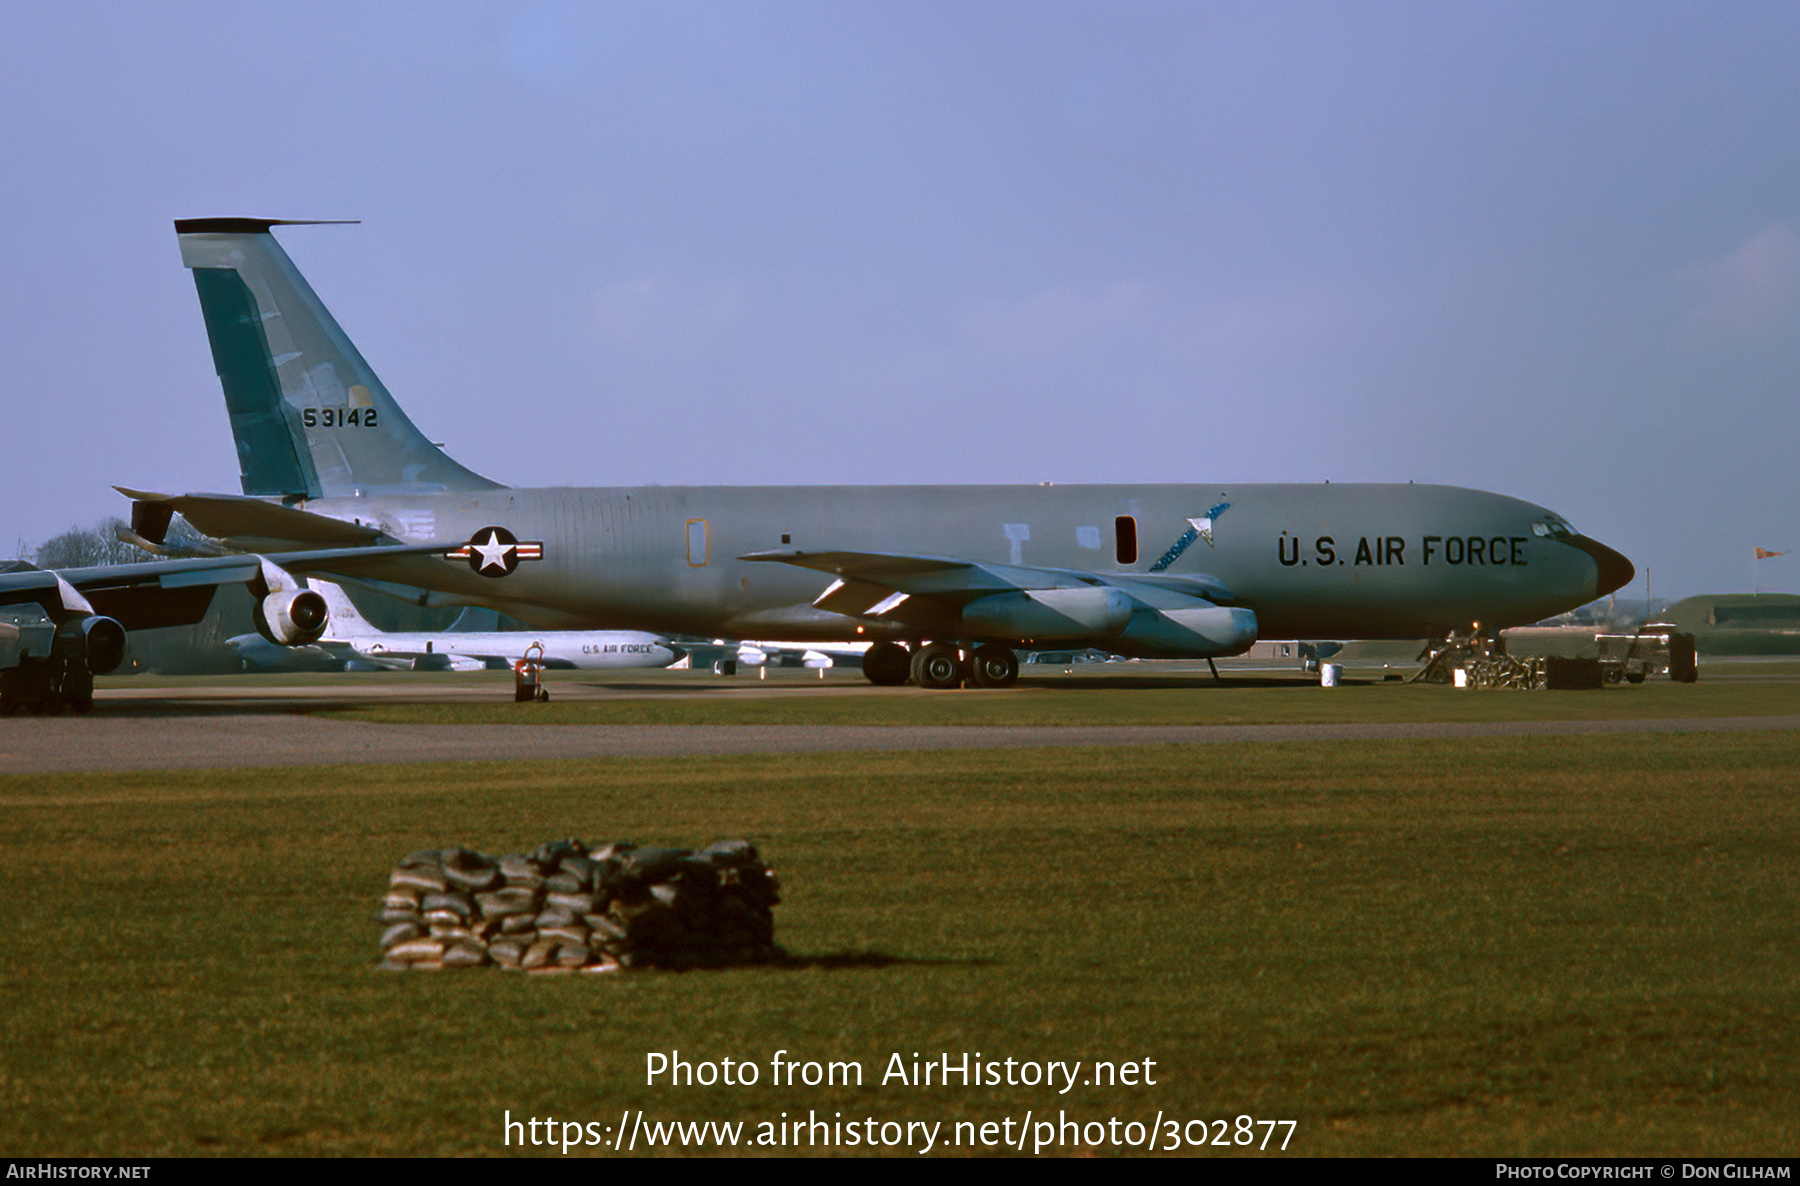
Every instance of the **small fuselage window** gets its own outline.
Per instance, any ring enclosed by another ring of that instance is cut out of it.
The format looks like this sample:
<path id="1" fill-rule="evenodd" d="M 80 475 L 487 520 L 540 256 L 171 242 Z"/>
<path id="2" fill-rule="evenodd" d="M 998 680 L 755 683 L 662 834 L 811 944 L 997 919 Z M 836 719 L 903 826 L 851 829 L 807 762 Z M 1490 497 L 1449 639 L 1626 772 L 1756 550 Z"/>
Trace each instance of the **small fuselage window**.
<path id="1" fill-rule="evenodd" d="M 1131 565 L 1136 563 L 1138 556 L 1138 542 L 1136 522 L 1134 516 L 1118 516 L 1115 521 L 1116 554 L 1119 565 Z"/>

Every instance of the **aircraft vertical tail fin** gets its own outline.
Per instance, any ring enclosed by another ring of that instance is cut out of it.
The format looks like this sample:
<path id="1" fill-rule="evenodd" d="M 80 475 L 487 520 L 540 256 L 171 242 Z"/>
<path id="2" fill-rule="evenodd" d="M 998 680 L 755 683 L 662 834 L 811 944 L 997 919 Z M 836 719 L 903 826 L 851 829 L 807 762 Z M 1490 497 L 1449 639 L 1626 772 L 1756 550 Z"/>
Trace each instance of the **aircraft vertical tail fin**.
<path id="1" fill-rule="evenodd" d="M 383 633 L 377 628 L 368 622 L 339 585 L 319 578 L 310 578 L 308 584 L 325 599 L 329 615 L 328 635 L 335 639 L 350 639 L 365 638 Z"/>
<path id="2" fill-rule="evenodd" d="M 489 633 L 498 631 L 500 627 L 498 612 L 488 607 L 476 606 L 466 606 L 447 629 L 446 633 Z"/>
<path id="3" fill-rule="evenodd" d="M 248 495 L 312 498 L 370 494 L 497 489 L 499 485 L 460 465 L 434 445 L 405 415 L 269 231 L 292 222 L 266 219 L 210 218 L 175 221 L 184 264 L 194 277 L 239 456 L 243 492 Z"/>

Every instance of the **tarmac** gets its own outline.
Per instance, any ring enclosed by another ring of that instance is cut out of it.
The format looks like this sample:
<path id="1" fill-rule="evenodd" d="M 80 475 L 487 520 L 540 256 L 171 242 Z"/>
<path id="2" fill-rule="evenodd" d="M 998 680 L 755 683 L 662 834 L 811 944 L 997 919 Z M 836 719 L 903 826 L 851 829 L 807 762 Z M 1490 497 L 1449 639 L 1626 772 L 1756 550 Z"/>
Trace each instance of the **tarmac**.
<path id="1" fill-rule="evenodd" d="M 460 760 L 513 762 L 590 758 L 715 756 L 719 755 L 1283 742 L 1327 744 L 1352 740 L 1520 737 L 1800 729 L 1800 716 L 1601 721 L 1130 726 L 565 725 L 400 725 L 371 723 L 307 714 L 304 705 L 394 702 L 392 691 L 227 685 L 207 687 L 107 689 L 91 715 L 19 716 L 0 722 L 0 771 L 11 773 L 274 767 Z M 461 688 L 422 698 L 463 700 Z M 404 699 L 421 700 L 416 688 Z"/>

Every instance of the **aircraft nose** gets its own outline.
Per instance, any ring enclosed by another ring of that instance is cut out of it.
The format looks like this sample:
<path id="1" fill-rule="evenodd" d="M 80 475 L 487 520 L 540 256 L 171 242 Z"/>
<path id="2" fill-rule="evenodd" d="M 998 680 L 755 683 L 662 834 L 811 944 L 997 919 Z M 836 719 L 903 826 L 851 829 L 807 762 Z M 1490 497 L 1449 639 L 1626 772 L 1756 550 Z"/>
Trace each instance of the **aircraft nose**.
<path id="1" fill-rule="evenodd" d="M 1593 598 L 1603 597 L 1630 583 L 1635 575 L 1635 567 L 1629 559 L 1615 550 L 1588 537 L 1577 535 L 1570 541 L 1594 559 L 1597 567 L 1597 586 Z"/>

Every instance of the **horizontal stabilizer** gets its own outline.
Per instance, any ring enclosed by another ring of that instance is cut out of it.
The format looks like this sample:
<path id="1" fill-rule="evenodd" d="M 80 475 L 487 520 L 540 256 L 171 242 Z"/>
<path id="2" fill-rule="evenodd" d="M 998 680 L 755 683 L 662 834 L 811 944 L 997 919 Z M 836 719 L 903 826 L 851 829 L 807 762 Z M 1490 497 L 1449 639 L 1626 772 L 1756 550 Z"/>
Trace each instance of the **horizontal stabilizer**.
<path id="1" fill-rule="evenodd" d="M 236 217 L 216 217 L 212 218 L 181 219 L 175 220 L 175 226 L 178 234 L 254 234 L 265 233 L 274 226 L 329 225 L 357 225 L 361 220 L 327 220 L 271 219 Z"/>
<path id="2" fill-rule="evenodd" d="M 149 539 L 126 526 L 116 526 L 114 532 L 115 539 L 151 554 L 167 558 L 183 558 L 195 556 L 220 556 L 230 554 L 229 550 L 207 540 L 203 540 L 185 543 L 178 548 L 172 548 L 162 541 Z M 134 505 L 141 506 L 146 504 L 139 503 Z"/>
<path id="3" fill-rule="evenodd" d="M 259 550 L 282 551 L 300 547 L 332 544 L 348 546 L 373 543 L 385 535 L 378 527 L 326 517 L 247 496 L 216 494 L 186 494 L 173 496 L 116 487 L 119 492 L 141 503 L 164 507 L 179 513 L 202 534 L 221 540 L 239 551 Z"/>

